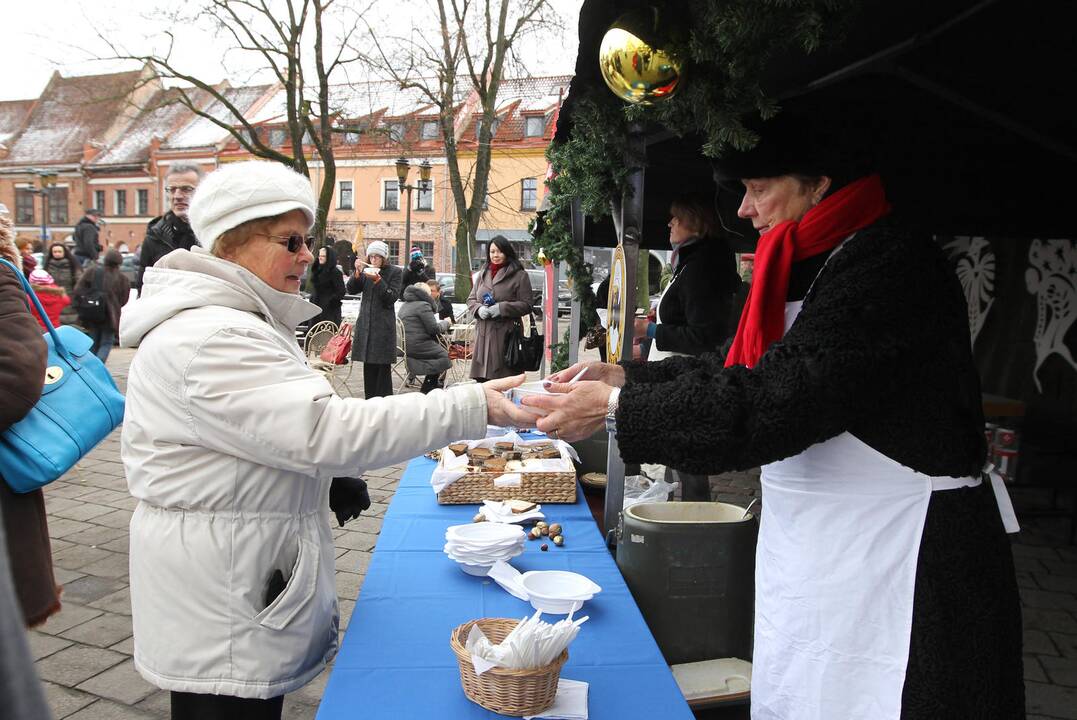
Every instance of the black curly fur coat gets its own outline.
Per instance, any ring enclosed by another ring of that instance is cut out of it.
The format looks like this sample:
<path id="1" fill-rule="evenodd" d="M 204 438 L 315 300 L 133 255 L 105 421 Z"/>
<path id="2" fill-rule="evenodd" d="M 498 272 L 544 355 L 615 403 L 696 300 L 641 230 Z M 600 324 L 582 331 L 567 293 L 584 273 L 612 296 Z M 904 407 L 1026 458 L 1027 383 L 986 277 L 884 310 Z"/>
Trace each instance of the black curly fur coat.
<path id="1" fill-rule="evenodd" d="M 858 233 L 827 261 L 827 253 L 794 264 L 788 300 L 805 300 L 799 317 L 781 341 L 772 345 L 755 368 L 724 367 L 722 354 L 671 358 L 659 363 L 628 363 L 617 415 L 617 439 L 625 463 L 661 463 L 696 473 L 715 473 L 758 466 L 791 456 L 846 431 L 892 459 L 929 476 L 977 476 L 985 458 L 980 384 L 972 355 L 964 295 L 947 259 L 930 237 L 908 234 L 889 218 Z M 1020 610 L 1010 547 L 988 486 L 933 493 L 918 560 L 910 656 L 903 695 L 903 720 L 1005 720 L 1024 717 Z"/>

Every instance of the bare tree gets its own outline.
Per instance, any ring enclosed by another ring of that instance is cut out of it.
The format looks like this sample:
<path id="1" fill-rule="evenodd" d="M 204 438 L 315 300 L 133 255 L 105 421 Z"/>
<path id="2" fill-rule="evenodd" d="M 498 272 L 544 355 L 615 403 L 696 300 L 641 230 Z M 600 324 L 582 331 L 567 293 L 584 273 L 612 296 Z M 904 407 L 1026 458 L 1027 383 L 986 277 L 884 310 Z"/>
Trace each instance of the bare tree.
<path id="1" fill-rule="evenodd" d="M 395 83 L 403 90 L 415 89 L 437 109 L 457 221 L 455 236 L 457 259 L 455 283 L 457 298 L 470 293 L 472 252 L 487 190 L 491 158 L 491 139 L 495 126 L 498 90 L 507 69 L 523 67 L 516 54 L 521 40 L 529 35 L 562 28 L 560 19 L 547 0 L 431 0 L 437 11 L 437 24 L 430 27 L 412 26 L 410 36 L 394 36 L 383 31 L 388 25 L 366 21 L 369 46 L 367 61 L 374 72 Z M 465 173 L 461 168 L 458 145 L 465 119 L 473 114 L 480 116 L 476 163 Z"/>
<path id="2" fill-rule="evenodd" d="M 150 66 L 161 79 L 181 82 L 170 101 L 177 102 L 231 134 L 239 145 L 256 157 L 280 162 L 309 177 L 311 161 L 318 158 L 324 167 L 318 201 L 316 232 L 324 237 L 327 213 L 333 197 L 336 172 L 333 141 L 334 134 L 352 130 L 342 125 L 331 94 L 331 79 L 344 67 L 359 60 L 359 55 L 348 47 L 346 40 L 358 28 L 362 11 L 344 7 L 333 9 L 338 0 L 203 0 L 198 7 L 182 10 L 166 19 L 171 23 L 206 21 L 230 42 L 231 49 L 253 61 L 254 76 L 268 74 L 283 91 L 283 122 L 290 142 L 290 150 L 273 146 L 245 112 L 231 100 L 228 82 L 217 83 L 184 71 L 173 59 L 175 35 L 166 28 L 167 45 L 163 51 L 142 53 L 128 51 L 102 36 L 114 53 L 113 59 L 135 60 Z M 333 40 L 328 36 L 333 22 L 337 24 Z"/>

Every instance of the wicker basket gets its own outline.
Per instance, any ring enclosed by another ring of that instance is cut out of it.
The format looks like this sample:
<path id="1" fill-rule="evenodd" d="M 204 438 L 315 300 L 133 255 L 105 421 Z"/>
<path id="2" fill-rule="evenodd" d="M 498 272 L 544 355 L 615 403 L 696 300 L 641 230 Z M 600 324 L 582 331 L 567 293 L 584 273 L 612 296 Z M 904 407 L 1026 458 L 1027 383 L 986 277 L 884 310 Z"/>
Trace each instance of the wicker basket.
<path id="1" fill-rule="evenodd" d="M 562 472 L 521 472 L 521 484 L 512 486 L 496 486 L 493 480 L 504 475 L 505 471 L 479 472 L 472 472 L 454 481 L 437 494 L 437 503 L 442 504 L 481 504 L 483 500 L 501 500 L 518 499 L 535 503 L 576 503 L 576 476 L 573 470 Z"/>
<path id="2" fill-rule="evenodd" d="M 555 699 L 561 667 L 568 659 L 567 649 L 552 663 L 540 668 L 521 670 L 494 667 L 481 675 L 476 675 L 470 655 L 464 646 L 472 625 L 478 624 L 481 630 L 492 643 L 500 643 L 518 623 L 518 619 L 486 618 L 465 623 L 454 629 L 450 639 L 450 646 L 458 660 L 462 685 L 467 698 L 488 710 L 505 715 L 516 716 L 535 715 L 550 707 Z"/>

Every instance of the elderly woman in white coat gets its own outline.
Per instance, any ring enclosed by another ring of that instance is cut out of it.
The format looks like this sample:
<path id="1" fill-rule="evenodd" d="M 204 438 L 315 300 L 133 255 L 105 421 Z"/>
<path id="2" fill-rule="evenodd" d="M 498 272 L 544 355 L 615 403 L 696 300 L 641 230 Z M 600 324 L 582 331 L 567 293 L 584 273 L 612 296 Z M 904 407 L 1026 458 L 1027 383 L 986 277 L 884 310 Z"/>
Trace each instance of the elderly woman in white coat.
<path id="1" fill-rule="evenodd" d="M 309 368 L 294 339 L 294 327 L 320 310 L 298 296 L 301 276 L 313 258 L 309 251 L 315 204 L 309 180 L 275 163 L 248 162 L 229 165 L 208 176 L 195 194 L 189 216 L 205 248 L 173 252 L 146 272 L 142 297 L 124 309 L 120 343 L 140 349 L 131 364 L 121 451 L 131 492 L 139 501 L 131 522 L 130 576 L 136 669 L 152 684 L 172 692 L 172 718 L 280 718 L 284 694 L 301 687 L 323 670 L 337 650 L 338 621 L 330 508 L 341 518 L 354 517 L 370 503 L 362 483 L 332 480 L 404 460 L 457 439 L 483 437 L 488 423 L 500 425 L 526 420 L 499 392 L 523 378 L 374 400 L 338 398 L 325 378 Z"/>

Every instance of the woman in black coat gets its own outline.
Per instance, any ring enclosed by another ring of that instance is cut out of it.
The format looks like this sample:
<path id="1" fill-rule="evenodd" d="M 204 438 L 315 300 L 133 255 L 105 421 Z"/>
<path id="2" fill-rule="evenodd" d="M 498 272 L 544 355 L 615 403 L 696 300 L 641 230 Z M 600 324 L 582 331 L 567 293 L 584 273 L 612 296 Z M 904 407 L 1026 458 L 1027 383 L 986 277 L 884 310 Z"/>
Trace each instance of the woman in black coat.
<path id="1" fill-rule="evenodd" d="M 90 333 L 93 339 L 92 352 L 105 362 L 118 336 L 121 309 L 128 301 L 130 294 L 130 283 L 120 270 L 122 259 L 121 253 L 113 248 L 105 253 L 103 264 L 94 263 L 86 267 L 76 287 L 76 299 L 94 291 L 97 276 L 101 275 L 101 287 L 105 297 L 106 316 L 103 320 L 92 322 L 80 317 L 82 323 Z"/>
<path id="2" fill-rule="evenodd" d="M 670 242 L 673 249 L 673 274 L 659 301 L 655 320 L 643 318 L 636 320 L 635 337 L 639 340 L 650 339 L 652 343 L 647 357 L 650 362 L 676 355 L 699 355 L 717 350 L 730 334 L 730 308 L 740 280 L 735 271 L 735 257 L 723 240 L 712 236 L 718 222 L 709 202 L 699 197 L 687 196 L 673 200 L 670 209 Z M 708 475 L 684 473 L 673 467 L 673 476 L 681 485 L 681 499 L 689 501 L 710 501 L 710 495 Z"/>
<path id="3" fill-rule="evenodd" d="M 352 349 L 352 360 L 363 363 L 365 397 L 369 398 L 392 395 L 391 365 L 396 361 L 397 341 L 395 303 L 399 296 L 402 276 L 402 269 L 388 263 L 388 247 L 383 241 L 374 241 L 367 247 L 367 261 L 356 260 L 354 273 L 347 282 L 348 294 L 363 295 L 355 328 Z"/>
<path id="4" fill-rule="evenodd" d="M 322 312 L 310 321 L 310 326 L 323 321 L 333 321 L 338 327 L 341 323 L 341 303 L 346 293 L 343 275 L 337 265 L 337 258 L 335 250 L 327 245 L 319 249 L 315 262 L 311 265 L 311 292 L 310 301 L 321 308 Z"/>

